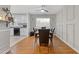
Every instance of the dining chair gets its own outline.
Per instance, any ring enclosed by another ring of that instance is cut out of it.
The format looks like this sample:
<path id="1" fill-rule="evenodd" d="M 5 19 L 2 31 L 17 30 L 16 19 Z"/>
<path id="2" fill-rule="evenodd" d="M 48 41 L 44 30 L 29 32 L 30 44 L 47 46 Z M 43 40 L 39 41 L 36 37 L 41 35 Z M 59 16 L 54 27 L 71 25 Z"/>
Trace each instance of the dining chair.
<path id="1" fill-rule="evenodd" d="M 48 45 L 49 41 L 49 36 L 50 30 L 48 29 L 39 29 L 39 39 L 40 47 L 43 43 L 46 47 Z"/>
<path id="2" fill-rule="evenodd" d="M 51 47 L 53 47 L 53 41 L 51 40 L 53 40 L 55 28 L 54 27 L 51 31 L 51 32 L 49 36 L 50 41 L 51 43 Z"/>
<path id="3" fill-rule="evenodd" d="M 37 40 L 39 37 L 39 33 L 37 31 L 39 30 L 37 28 L 33 28 L 35 40 L 34 43 L 34 47 L 36 45 L 37 41 Z"/>
<path id="4" fill-rule="evenodd" d="M 41 29 L 46 29 L 46 27 L 41 27 Z"/>
<path id="5" fill-rule="evenodd" d="M 49 45 L 49 41 L 50 29 L 39 29 L 39 52 L 41 52 L 41 47 L 48 47 L 48 52 L 50 51 L 49 48 L 50 49 Z"/>

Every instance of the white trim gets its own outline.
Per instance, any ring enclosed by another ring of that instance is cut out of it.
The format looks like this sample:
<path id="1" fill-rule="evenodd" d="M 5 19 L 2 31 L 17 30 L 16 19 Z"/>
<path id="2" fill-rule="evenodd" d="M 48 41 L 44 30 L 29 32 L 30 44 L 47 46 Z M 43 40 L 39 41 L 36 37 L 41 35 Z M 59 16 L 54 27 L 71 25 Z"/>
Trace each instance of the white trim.
<path id="1" fill-rule="evenodd" d="M 56 36 L 66 44 L 71 48 L 77 52 L 78 54 L 79 52 L 76 48 L 75 48 L 70 45 L 70 44 L 65 41 L 60 37 L 56 34 Z"/>

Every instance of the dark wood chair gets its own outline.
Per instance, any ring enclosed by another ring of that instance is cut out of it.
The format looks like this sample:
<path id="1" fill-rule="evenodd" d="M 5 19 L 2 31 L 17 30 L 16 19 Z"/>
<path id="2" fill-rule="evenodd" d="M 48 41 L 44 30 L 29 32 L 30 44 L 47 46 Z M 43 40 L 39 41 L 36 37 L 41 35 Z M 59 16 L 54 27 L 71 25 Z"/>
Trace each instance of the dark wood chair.
<path id="1" fill-rule="evenodd" d="M 35 40 L 34 43 L 34 47 L 36 45 L 37 41 L 37 40 L 39 37 L 39 33 L 37 33 L 38 29 L 37 28 L 33 28 Z"/>
<path id="2" fill-rule="evenodd" d="M 48 46 L 49 40 L 49 36 L 50 30 L 48 29 L 39 29 L 39 40 L 40 46 L 43 45 Z"/>
<path id="3" fill-rule="evenodd" d="M 46 27 L 41 27 L 41 29 L 46 29 Z"/>
<path id="4" fill-rule="evenodd" d="M 39 37 L 36 35 L 39 35 L 35 32 L 39 31 L 35 28 L 33 28 L 33 30 L 35 38 Z"/>
<path id="5" fill-rule="evenodd" d="M 50 43 L 51 41 L 51 46 L 53 46 L 53 41 L 51 40 L 53 40 L 55 28 L 54 27 L 51 31 L 50 36 L 49 34 Z"/>

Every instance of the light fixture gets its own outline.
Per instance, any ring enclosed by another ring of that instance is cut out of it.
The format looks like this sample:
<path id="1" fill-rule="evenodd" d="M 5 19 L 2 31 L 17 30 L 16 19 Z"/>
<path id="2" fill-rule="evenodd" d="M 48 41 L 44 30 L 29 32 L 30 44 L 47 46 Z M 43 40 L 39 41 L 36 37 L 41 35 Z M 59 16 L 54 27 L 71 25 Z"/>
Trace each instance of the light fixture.
<path id="1" fill-rule="evenodd" d="M 41 12 L 45 12 L 45 10 L 43 9 L 41 9 Z"/>
<path id="2" fill-rule="evenodd" d="M 0 16 L 0 20 L 2 20 L 2 16 Z"/>
<path id="3" fill-rule="evenodd" d="M 49 11 L 47 9 L 46 11 L 45 5 L 42 5 L 41 8 L 41 12 L 44 12 L 42 13 L 47 12 Z"/>
<path id="4" fill-rule="evenodd" d="M 12 22 L 14 23 L 14 21 L 11 13 L 9 9 L 7 8 L 2 8 L 3 11 L 6 12 L 5 19 L 8 20 L 9 23 Z"/>

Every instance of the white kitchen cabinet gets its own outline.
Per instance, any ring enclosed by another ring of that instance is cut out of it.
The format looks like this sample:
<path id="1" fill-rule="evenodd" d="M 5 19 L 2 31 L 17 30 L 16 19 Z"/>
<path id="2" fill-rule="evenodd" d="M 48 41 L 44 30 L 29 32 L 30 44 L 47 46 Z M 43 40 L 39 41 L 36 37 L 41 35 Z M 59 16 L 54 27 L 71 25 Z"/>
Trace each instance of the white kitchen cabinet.
<path id="1" fill-rule="evenodd" d="M 0 53 L 4 53 L 5 51 L 9 52 L 7 50 L 11 49 L 10 48 L 10 31 L 6 29 L 7 30 L 0 30 Z"/>
<path id="2" fill-rule="evenodd" d="M 14 28 L 10 28 L 10 36 L 13 36 L 14 34 Z"/>
<path id="3" fill-rule="evenodd" d="M 27 28 L 20 28 L 20 35 L 23 36 L 27 35 Z"/>
<path id="4" fill-rule="evenodd" d="M 26 17 L 27 19 L 26 14 L 13 14 L 14 18 L 15 25 L 16 23 L 18 25 L 20 23 L 27 23 Z"/>

